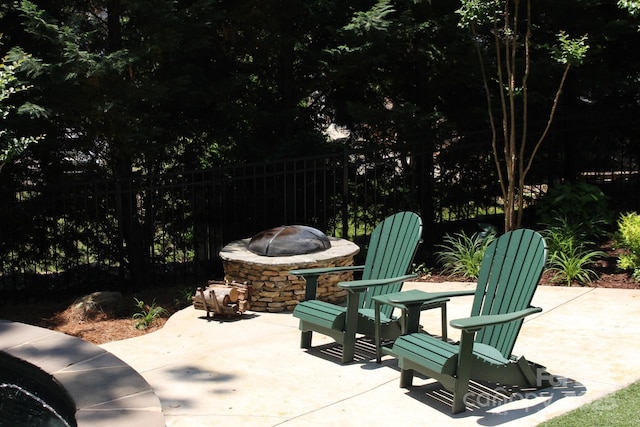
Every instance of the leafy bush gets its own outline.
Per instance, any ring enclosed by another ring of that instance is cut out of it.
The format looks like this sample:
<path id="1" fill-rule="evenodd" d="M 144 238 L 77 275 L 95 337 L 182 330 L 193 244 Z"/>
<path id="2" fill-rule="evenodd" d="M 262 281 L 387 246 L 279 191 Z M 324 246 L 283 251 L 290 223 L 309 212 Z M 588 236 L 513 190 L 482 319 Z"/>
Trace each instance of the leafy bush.
<path id="1" fill-rule="evenodd" d="M 173 302 L 176 309 L 184 308 L 191 305 L 192 303 L 193 289 L 189 288 L 183 288 L 178 291 L 179 295 L 175 298 Z"/>
<path id="2" fill-rule="evenodd" d="M 633 270 L 633 277 L 636 281 L 640 281 L 640 215 L 636 213 L 627 213 L 621 215 L 618 221 L 618 235 L 617 239 L 620 247 L 625 249 L 626 253 L 620 255 L 618 261 L 618 267 L 625 270 Z"/>
<path id="3" fill-rule="evenodd" d="M 539 222 L 551 228 L 558 225 L 558 221 L 563 219 L 571 229 L 580 229 L 589 240 L 606 234 L 606 227 L 613 222 L 613 212 L 608 208 L 606 197 L 599 187 L 583 182 L 561 184 L 551 187 L 547 193 L 536 204 L 536 212 Z"/>
<path id="4" fill-rule="evenodd" d="M 555 217 L 547 228 L 541 231 L 547 245 L 548 253 L 551 255 L 558 252 L 562 252 L 566 253 L 570 252 L 572 247 L 585 247 L 593 244 L 588 241 L 585 233 L 581 224 L 576 224 L 570 221 L 564 216 Z"/>
<path id="5" fill-rule="evenodd" d="M 438 260 L 442 266 L 444 273 L 454 276 L 462 276 L 474 279 L 478 277 L 483 257 L 488 246 L 496 239 L 496 232 L 492 230 L 488 232 L 476 233 L 469 236 L 464 232 L 457 233 L 453 235 L 445 235 L 443 244 L 438 246 L 444 249 L 436 253 Z"/>
<path id="6" fill-rule="evenodd" d="M 151 306 L 147 305 L 142 301 L 135 298 L 136 304 L 140 311 L 133 314 L 132 318 L 134 321 L 134 325 L 136 329 L 145 329 L 153 324 L 157 319 L 163 315 L 168 315 L 168 311 L 161 307 L 155 305 L 154 301 Z"/>

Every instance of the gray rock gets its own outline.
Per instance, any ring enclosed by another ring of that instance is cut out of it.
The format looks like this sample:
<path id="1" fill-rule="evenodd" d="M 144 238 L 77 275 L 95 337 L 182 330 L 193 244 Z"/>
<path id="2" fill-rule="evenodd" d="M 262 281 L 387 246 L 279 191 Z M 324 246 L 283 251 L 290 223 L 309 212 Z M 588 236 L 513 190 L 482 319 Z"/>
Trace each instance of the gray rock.
<path id="1" fill-rule="evenodd" d="M 81 310 L 85 313 L 99 311 L 105 311 L 114 312 L 123 305 L 123 297 L 120 292 L 104 291 L 99 291 L 77 299 L 73 304 L 73 308 L 77 310 Z"/>

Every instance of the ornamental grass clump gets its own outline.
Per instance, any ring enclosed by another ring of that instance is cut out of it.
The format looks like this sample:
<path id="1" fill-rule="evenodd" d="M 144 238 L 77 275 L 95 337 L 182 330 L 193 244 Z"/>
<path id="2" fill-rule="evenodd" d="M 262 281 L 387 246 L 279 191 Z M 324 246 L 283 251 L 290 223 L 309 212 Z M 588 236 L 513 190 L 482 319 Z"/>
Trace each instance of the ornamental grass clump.
<path id="1" fill-rule="evenodd" d="M 154 301 L 150 306 L 146 304 L 142 301 L 135 298 L 136 304 L 140 311 L 133 314 L 132 318 L 134 322 L 134 327 L 137 329 L 145 329 L 155 323 L 157 319 L 164 315 L 168 315 L 168 311 L 162 307 L 158 306 L 157 307 Z"/>
<path id="2" fill-rule="evenodd" d="M 640 281 L 640 215 L 636 213 L 632 212 L 621 215 L 618 221 L 618 234 L 617 239 L 619 246 L 625 250 L 625 253 L 619 255 L 618 262 L 618 267 L 624 270 L 632 271 L 632 275 L 635 281 Z"/>
<path id="3" fill-rule="evenodd" d="M 569 242 L 562 251 L 552 252 L 548 259 L 548 270 L 554 273 L 551 281 L 558 282 L 563 282 L 570 286 L 574 281 L 583 284 L 587 284 L 598 278 L 598 274 L 590 268 L 599 259 L 608 255 L 600 250 L 589 250 L 581 245 L 575 245 Z"/>
<path id="4" fill-rule="evenodd" d="M 443 269 L 443 273 L 453 276 L 462 276 L 468 278 L 475 279 L 478 277 L 484 254 L 487 248 L 496 238 L 496 232 L 491 232 L 475 233 L 470 236 L 463 232 L 456 233 L 453 235 L 445 235 L 443 244 L 438 246 L 444 249 L 436 253 L 437 258 Z"/>
<path id="5" fill-rule="evenodd" d="M 583 284 L 587 284 L 598 278 L 598 273 L 591 268 L 598 260 L 607 256 L 606 252 L 590 249 L 595 245 L 587 239 L 587 234 L 584 230 L 592 227 L 584 227 L 583 223 L 569 222 L 566 217 L 558 215 L 547 228 L 541 232 L 546 242 L 549 254 L 547 264 L 548 271 L 554 273 L 551 281 L 559 283 L 566 283 L 569 287 L 574 281 Z"/>

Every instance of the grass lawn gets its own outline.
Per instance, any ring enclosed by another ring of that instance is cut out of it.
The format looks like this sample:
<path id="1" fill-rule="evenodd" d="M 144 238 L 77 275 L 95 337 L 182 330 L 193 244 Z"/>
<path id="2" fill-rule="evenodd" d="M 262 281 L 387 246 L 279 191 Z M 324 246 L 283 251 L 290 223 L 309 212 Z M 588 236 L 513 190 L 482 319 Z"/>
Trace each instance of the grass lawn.
<path id="1" fill-rule="evenodd" d="M 589 404 L 570 412 L 550 420 L 539 425 L 539 427 L 558 427 L 609 426 L 636 426 L 640 425 L 640 382 L 636 382 L 628 387 L 606 396 Z"/>

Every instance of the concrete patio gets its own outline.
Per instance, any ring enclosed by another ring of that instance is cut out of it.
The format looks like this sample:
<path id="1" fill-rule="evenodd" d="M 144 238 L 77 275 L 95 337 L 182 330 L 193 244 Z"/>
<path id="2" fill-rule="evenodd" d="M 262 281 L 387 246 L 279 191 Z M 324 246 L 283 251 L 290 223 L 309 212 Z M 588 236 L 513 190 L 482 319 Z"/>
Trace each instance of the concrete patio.
<path id="1" fill-rule="evenodd" d="M 167 427 L 188 426 L 239 425 L 243 426 L 412 425 L 485 425 L 532 426 L 583 405 L 640 379 L 640 370 L 636 364 L 640 349 L 640 290 L 540 286 L 532 303 L 545 311 L 526 320 L 514 352 L 545 366 L 550 373 L 560 378 L 555 387 L 536 391 L 519 391 L 509 399 L 497 400 L 493 394 L 481 395 L 465 413 L 452 416 L 442 388 L 431 380 L 417 378 L 413 390 L 399 389 L 399 373 L 396 361 L 387 355 L 381 365 L 376 364 L 373 345 L 366 340 L 359 343 L 355 362 L 345 366 L 339 363 L 340 348 L 323 335 L 315 334 L 312 351 L 300 350 L 297 320 L 289 313 L 245 313 L 239 320 L 205 319 L 205 312 L 189 307 L 173 315 L 161 330 L 142 337 L 110 343 L 101 346 L 136 369 L 151 386 L 160 400 Z M 468 283 L 408 283 L 404 289 L 445 290 L 474 287 Z M 459 297 L 449 303 L 449 319 L 464 317 L 469 313 L 472 297 Z M 422 313 L 421 323 L 425 329 L 439 333 L 439 309 Z M 449 338 L 457 339 L 456 331 L 449 329 Z M 614 408 L 602 407 L 603 417 Z"/>

